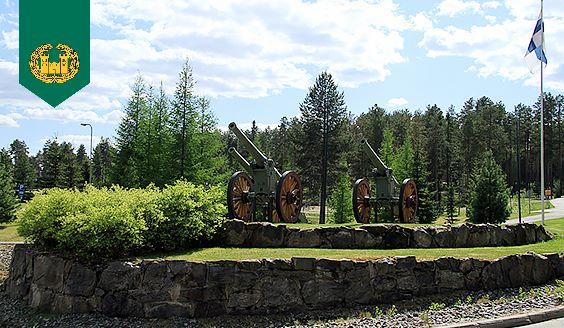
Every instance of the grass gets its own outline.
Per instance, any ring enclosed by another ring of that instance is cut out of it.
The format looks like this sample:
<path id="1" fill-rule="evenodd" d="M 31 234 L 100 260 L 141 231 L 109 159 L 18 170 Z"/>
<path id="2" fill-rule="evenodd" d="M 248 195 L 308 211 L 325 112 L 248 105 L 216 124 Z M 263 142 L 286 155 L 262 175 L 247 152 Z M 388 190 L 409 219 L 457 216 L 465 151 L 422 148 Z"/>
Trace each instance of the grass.
<path id="1" fill-rule="evenodd" d="M 564 251 L 564 218 L 546 221 L 546 228 L 557 236 L 554 240 L 537 244 L 508 247 L 453 248 L 438 249 L 394 249 L 390 250 L 368 249 L 361 250 L 343 249 L 314 249 L 292 248 L 209 248 L 197 249 L 186 252 L 161 256 L 148 256 L 144 258 L 164 258 L 168 259 L 202 261 L 223 260 L 239 260 L 252 259 L 275 258 L 308 257 L 340 259 L 344 258 L 357 259 L 372 259 L 393 256 L 404 256 L 413 255 L 420 259 L 432 259 L 444 256 L 448 256 L 460 258 L 470 257 L 477 258 L 492 259 L 513 254 L 525 253 L 531 251 L 538 253 L 558 253 Z"/>
<path id="2" fill-rule="evenodd" d="M 540 214 L 541 208 L 541 199 L 530 199 L 530 209 L 529 206 L 529 199 L 522 196 L 521 199 L 521 211 L 522 217 L 535 215 Z M 510 219 L 518 218 L 518 207 L 519 209 L 517 197 L 516 196 L 511 198 L 511 210 Z M 554 207 L 549 200 L 545 200 L 545 209 L 550 209 Z"/>
<path id="3" fill-rule="evenodd" d="M 0 241 L 5 242 L 17 242 L 25 240 L 17 234 L 17 232 L 18 224 L 14 222 L 10 223 L 4 224 L 0 224 Z"/>

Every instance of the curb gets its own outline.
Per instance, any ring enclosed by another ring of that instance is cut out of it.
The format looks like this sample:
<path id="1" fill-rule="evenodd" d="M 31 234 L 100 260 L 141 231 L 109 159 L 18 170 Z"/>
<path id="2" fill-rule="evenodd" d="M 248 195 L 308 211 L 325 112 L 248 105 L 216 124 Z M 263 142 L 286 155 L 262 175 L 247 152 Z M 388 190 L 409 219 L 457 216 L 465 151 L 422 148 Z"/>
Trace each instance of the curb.
<path id="1" fill-rule="evenodd" d="M 524 326 L 564 317 L 564 306 L 559 306 L 554 308 L 524 314 L 520 314 L 499 318 L 480 321 L 443 326 L 439 326 L 443 328 L 474 328 L 478 327 L 499 328 Z"/>

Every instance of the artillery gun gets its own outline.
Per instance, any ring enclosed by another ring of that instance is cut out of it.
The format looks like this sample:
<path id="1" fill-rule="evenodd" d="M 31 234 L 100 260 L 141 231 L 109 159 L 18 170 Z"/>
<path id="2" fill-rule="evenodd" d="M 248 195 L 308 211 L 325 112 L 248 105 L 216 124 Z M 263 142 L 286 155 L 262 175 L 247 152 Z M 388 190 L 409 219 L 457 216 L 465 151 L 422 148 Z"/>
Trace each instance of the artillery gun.
<path id="1" fill-rule="evenodd" d="M 418 205 L 418 199 L 417 188 L 414 180 L 408 178 L 403 181 L 401 186 L 393 175 L 391 170 L 379 157 L 370 145 L 366 139 L 362 139 L 360 143 L 370 162 L 374 167 L 372 172 L 376 185 L 376 192 L 373 196 L 368 180 L 365 178 L 358 179 L 355 183 L 353 191 L 353 210 L 356 221 L 360 223 L 369 223 L 372 209 L 374 210 L 376 217 L 379 208 L 386 206 L 389 207 L 393 217 L 399 217 L 399 221 L 405 223 L 415 222 Z"/>
<path id="2" fill-rule="evenodd" d="M 254 159 L 250 163 L 233 147 L 229 148 L 228 153 L 239 162 L 244 171 L 236 171 L 229 180 L 227 194 L 227 201 L 229 217 L 246 221 L 254 220 L 257 208 L 259 207 L 264 216 L 275 222 L 295 223 L 299 218 L 302 205 L 303 193 L 299 177 L 294 171 L 286 171 L 282 175 L 274 165 L 274 161 L 266 157 L 247 137 L 237 126 L 233 121 L 228 127 Z"/>

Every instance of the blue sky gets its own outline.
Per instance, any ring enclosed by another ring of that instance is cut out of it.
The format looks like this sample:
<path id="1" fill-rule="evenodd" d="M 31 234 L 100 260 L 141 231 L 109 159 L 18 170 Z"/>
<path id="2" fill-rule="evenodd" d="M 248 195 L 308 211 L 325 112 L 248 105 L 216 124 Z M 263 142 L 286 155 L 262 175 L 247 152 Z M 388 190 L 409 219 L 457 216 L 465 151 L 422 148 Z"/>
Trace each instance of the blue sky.
<path id="1" fill-rule="evenodd" d="M 128 94 L 128 86 L 139 72 L 153 85 L 163 84 L 172 93 L 183 59 L 190 58 L 197 81 L 196 93 L 210 97 L 221 128 L 233 120 L 246 127 L 254 119 L 260 126 L 275 125 L 282 116 L 298 116 L 298 106 L 317 75 L 325 69 L 332 73 L 344 92 L 349 110 L 356 116 L 376 103 L 390 111 L 405 108 L 416 110 L 435 103 L 445 109 L 452 104 L 458 109 L 469 97 L 488 96 L 497 101 L 501 100 L 510 108 L 519 103 L 531 104 L 538 93 L 538 77 L 532 76 L 523 58 L 538 14 L 540 0 L 473 1 L 454 0 L 420 1 L 411 0 L 351 1 L 248 0 L 210 1 L 91 0 L 92 83 L 54 110 L 18 84 L 18 1 L 0 0 L 0 147 L 5 147 L 15 138 L 26 140 L 34 154 L 46 139 L 54 137 L 77 144 L 89 142 L 89 130 L 80 126 L 81 122 L 93 123 L 95 142 L 101 136 L 112 138 Z M 545 79 L 546 91 L 564 93 L 564 2 L 560 0 L 545 0 L 545 11 L 548 66 Z"/>

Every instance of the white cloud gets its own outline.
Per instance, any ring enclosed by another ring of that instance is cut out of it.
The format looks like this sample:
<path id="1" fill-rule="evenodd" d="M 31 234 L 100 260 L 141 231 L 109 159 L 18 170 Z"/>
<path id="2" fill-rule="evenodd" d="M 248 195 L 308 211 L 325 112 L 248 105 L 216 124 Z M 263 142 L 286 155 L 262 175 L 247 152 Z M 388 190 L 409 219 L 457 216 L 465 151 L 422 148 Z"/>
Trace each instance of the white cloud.
<path id="1" fill-rule="evenodd" d="M 0 126 L 2 126 L 12 128 L 19 128 L 19 124 L 17 122 L 15 118 L 10 115 L 6 115 L 0 114 Z"/>
<path id="2" fill-rule="evenodd" d="M 401 98 L 392 98 L 388 100 L 387 105 L 390 107 L 397 107 L 406 105 L 408 102 L 405 98 Z"/>
<path id="3" fill-rule="evenodd" d="M 121 111 L 116 110 L 105 114 L 101 114 L 94 111 L 65 109 L 54 109 L 50 108 L 46 109 L 42 108 L 28 108 L 23 111 L 25 118 L 38 119 L 56 120 L 64 122 L 74 122 L 81 123 L 79 122 L 100 123 L 110 123 L 115 124 L 119 122 L 123 114 Z"/>
<path id="4" fill-rule="evenodd" d="M 528 67 L 524 59 L 525 50 L 530 40 L 539 8 L 519 1 L 507 1 L 505 5 L 509 13 L 509 18 L 483 25 L 478 25 L 463 28 L 452 25 L 444 27 L 435 27 L 426 31 L 418 46 L 427 50 L 427 56 L 434 58 L 444 56 L 457 56 L 470 58 L 473 62 L 467 70 L 482 77 L 497 76 L 510 80 L 521 80 L 526 84 L 532 84 L 538 81 L 538 77 L 531 77 Z M 562 75 L 564 55 L 564 45 L 556 40 L 564 40 L 564 9 L 551 11 L 545 18 L 548 65 L 546 70 L 545 79 L 546 86 L 558 90 L 564 90 Z"/>
<path id="5" fill-rule="evenodd" d="M 90 134 L 86 135 L 57 135 L 53 137 L 45 137 L 41 138 L 41 143 L 44 144 L 49 140 L 55 139 L 59 142 L 66 142 L 71 143 L 76 150 L 80 145 L 85 145 L 87 154 L 89 153 L 90 149 Z M 95 148 L 100 141 L 102 137 L 93 135 L 92 140 L 92 147 Z"/>
<path id="6" fill-rule="evenodd" d="M 490 1 L 482 3 L 476 1 L 454 0 L 443 0 L 437 7 L 438 12 L 436 13 L 440 16 L 446 16 L 453 17 L 459 14 L 470 12 L 481 15 L 485 15 L 484 14 L 485 9 L 497 9 L 501 4 L 497 1 Z"/>

